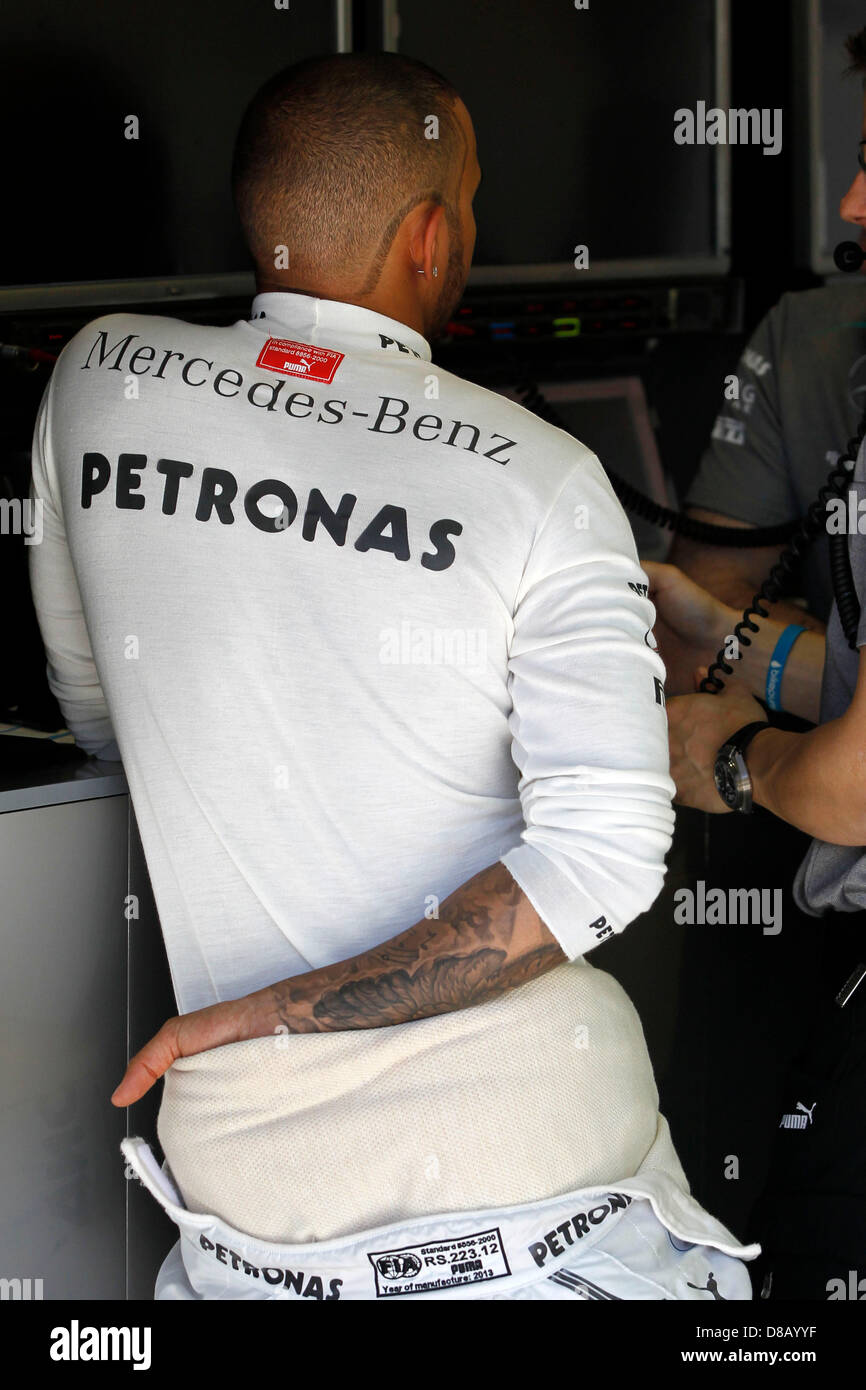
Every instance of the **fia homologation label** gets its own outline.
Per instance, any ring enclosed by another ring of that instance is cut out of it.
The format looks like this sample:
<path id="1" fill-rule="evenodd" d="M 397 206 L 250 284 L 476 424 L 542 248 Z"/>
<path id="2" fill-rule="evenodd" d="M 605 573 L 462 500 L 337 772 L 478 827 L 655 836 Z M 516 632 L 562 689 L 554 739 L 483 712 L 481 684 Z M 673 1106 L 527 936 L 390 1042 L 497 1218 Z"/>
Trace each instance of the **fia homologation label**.
<path id="1" fill-rule="evenodd" d="M 333 381 L 334 375 L 345 355 L 336 350 L 303 343 L 288 339 L 269 337 L 257 357 L 256 365 L 284 375 L 293 375 L 321 383 L 329 384 Z"/>
<path id="2" fill-rule="evenodd" d="M 499 1229 L 493 1229 L 449 1240 L 437 1241 L 381 1252 L 367 1253 L 374 1272 L 377 1297 L 388 1297 L 434 1291 L 508 1276 L 510 1271 Z"/>

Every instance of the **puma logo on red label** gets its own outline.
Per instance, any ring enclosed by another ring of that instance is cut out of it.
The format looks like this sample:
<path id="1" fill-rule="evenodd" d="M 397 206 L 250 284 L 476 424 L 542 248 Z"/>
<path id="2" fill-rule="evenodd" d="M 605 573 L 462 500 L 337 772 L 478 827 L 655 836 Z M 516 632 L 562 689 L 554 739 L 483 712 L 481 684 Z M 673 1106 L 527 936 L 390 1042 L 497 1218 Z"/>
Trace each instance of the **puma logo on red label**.
<path id="1" fill-rule="evenodd" d="M 307 380 L 328 384 L 333 380 L 336 371 L 345 356 L 341 352 L 286 339 L 268 338 L 256 361 L 257 366 L 288 376 L 302 377 Z"/>

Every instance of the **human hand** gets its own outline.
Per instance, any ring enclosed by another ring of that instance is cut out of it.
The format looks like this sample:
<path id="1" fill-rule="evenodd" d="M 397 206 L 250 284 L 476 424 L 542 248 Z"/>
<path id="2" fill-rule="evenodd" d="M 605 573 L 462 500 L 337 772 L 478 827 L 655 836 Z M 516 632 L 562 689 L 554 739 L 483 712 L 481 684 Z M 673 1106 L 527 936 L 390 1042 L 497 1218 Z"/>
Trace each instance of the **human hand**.
<path id="1" fill-rule="evenodd" d="M 150 1041 L 130 1060 L 123 1078 L 111 1097 L 112 1104 L 119 1107 L 129 1106 L 142 1097 L 169 1068 L 176 1059 L 258 1036 L 266 1036 L 272 1030 L 267 1026 L 263 1009 L 263 991 L 232 1001 L 223 1002 L 180 1016 L 170 1018 Z"/>
<path id="2" fill-rule="evenodd" d="M 766 719 L 765 711 L 741 680 L 729 675 L 719 695 L 702 693 L 675 697 L 666 701 L 669 731 L 671 774 L 677 789 L 676 803 L 713 813 L 730 811 L 719 794 L 714 783 L 714 765 L 719 748 L 735 732 L 749 722 Z M 695 672 L 694 681 L 696 688 L 708 672 L 703 666 Z"/>
<path id="3" fill-rule="evenodd" d="M 714 659 L 726 635 L 732 631 L 740 615 L 695 582 L 676 566 L 660 562 L 641 561 L 649 580 L 649 596 L 656 609 L 656 621 L 653 629 L 666 670 L 665 690 L 669 695 L 681 696 L 693 691 L 693 673 L 698 665 L 707 664 Z"/>

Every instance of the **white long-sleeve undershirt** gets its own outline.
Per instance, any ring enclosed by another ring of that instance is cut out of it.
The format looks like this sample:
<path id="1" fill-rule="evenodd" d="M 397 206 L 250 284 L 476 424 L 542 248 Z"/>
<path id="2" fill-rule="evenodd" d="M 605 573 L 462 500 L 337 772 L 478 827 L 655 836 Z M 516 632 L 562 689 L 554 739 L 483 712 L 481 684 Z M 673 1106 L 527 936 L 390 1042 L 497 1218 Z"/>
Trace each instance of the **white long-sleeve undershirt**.
<path id="1" fill-rule="evenodd" d="M 362 952 L 436 912 L 443 897 L 500 857 L 572 960 L 647 910 L 661 889 L 673 827 L 662 662 L 652 644 L 654 613 L 627 520 L 597 459 L 585 447 L 511 402 L 432 366 L 427 341 L 406 326 L 355 306 L 290 294 L 263 294 L 249 319 L 223 329 L 134 314 L 111 315 L 86 326 L 64 350 L 42 404 L 34 438 L 33 496 L 43 502 L 43 542 L 30 548 L 32 586 L 54 691 L 77 742 L 87 751 L 122 755 L 157 901 L 180 1011 L 190 1010 Z"/>

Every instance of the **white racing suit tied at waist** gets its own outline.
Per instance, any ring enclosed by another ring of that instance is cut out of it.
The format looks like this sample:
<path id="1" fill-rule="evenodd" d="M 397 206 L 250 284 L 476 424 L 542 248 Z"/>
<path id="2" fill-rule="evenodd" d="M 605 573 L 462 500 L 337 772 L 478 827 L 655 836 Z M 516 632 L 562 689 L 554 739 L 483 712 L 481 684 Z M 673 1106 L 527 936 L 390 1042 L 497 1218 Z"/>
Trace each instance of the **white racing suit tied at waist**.
<path id="1" fill-rule="evenodd" d="M 613 1296 L 692 1297 L 679 1274 L 668 1269 L 674 1250 L 666 1235 L 728 1256 L 748 1286 L 743 1265 L 759 1248 L 744 1248 L 691 1197 L 663 1115 L 636 1009 L 613 977 L 579 959 L 476 1006 L 389 1027 L 252 1039 L 177 1060 L 166 1075 L 157 1131 L 167 1161 L 163 1173 L 143 1140 L 123 1141 L 128 1161 L 180 1229 L 183 1264 L 163 1268 L 159 1297 L 250 1298 L 496 1297 L 541 1280 L 617 1232 L 608 1264 L 639 1270 L 649 1292 Z M 692 1261 L 686 1283 L 705 1286 L 716 1270 Z M 659 1268 L 671 1278 L 653 1282 Z"/>
<path id="2" fill-rule="evenodd" d="M 579 1271 L 593 1247 L 604 1242 L 636 1201 L 647 1199 L 655 1215 L 681 1241 L 713 1250 L 715 1267 L 730 1266 L 727 1298 L 749 1299 L 749 1279 L 739 1260 L 756 1258 L 759 1246 L 744 1246 L 657 1171 L 616 1183 L 613 1189 L 593 1188 L 507 1209 L 443 1214 L 395 1224 L 329 1241 L 292 1246 L 261 1241 L 235 1229 L 214 1215 L 187 1211 L 167 1171 L 161 1170 L 147 1142 L 128 1138 L 120 1146 L 130 1166 L 180 1230 L 180 1261 L 174 1250 L 163 1266 L 155 1295 L 159 1299 L 334 1301 L 429 1298 L 444 1299 L 507 1297 L 565 1270 Z M 703 1285 L 689 1284 L 701 1293 Z"/>

